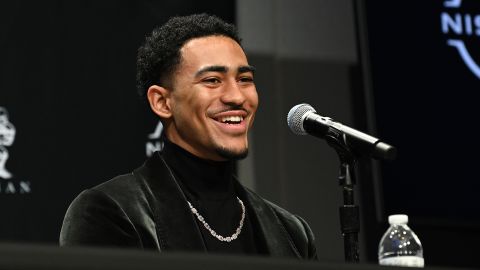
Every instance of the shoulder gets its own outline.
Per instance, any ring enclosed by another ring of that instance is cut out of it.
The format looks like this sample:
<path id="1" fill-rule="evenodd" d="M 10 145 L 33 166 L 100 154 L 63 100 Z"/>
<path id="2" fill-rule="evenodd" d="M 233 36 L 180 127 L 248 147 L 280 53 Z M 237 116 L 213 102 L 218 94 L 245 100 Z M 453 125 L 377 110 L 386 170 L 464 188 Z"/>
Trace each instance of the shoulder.
<path id="1" fill-rule="evenodd" d="M 121 196 L 119 195 L 122 193 L 126 193 L 125 190 L 126 186 L 131 186 L 133 182 L 129 173 L 124 175 L 121 175 L 102 183 L 96 186 L 86 189 L 79 193 L 71 203 L 68 210 L 67 209 L 67 214 L 72 212 L 79 213 L 86 210 L 93 210 L 92 208 L 104 207 L 113 208 L 120 208 L 118 200 Z"/>
<path id="2" fill-rule="evenodd" d="M 104 182 L 98 185 L 82 191 L 72 202 L 71 205 L 76 207 L 80 206 L 84 207 L 92 205 L 97 205 L 101 203 L 111 206 L 121 207 L 121 205 L 124 200 L 128 200 L 137 193 L 136 190 L 138 190 L 139 184 L 135 182 L 135 178 L 131 173 L 129 174 L 121 175 Z"/>
<path id="3" fill-rule="evenodd" d="M 149 217 L 151 215 L 148 204 L 142 191 L 141 185 L 132 174 L 124 174 L 116 177 L 110 180 L 89 189 L 82 191 L 72 202 L 66 212 L 63 223 L 60 236 L 60 245 L 91 245 L 138 246 L 140 229 L 148 225 Z"/>
<path id="4" fill-rule="evenodd" d="M 148 205 L 147 199 L 151 196 L 148 185 L 143 178 L 136 176 L 133 172 L 126 174 L 120 175 L 89 189 L 85 196 L 92 197 L 101 195 L 108 198 L 127 212 L 129 209 L 137 211 L 144 208 Z"/>
<path id="5" fill-rule="evenodd" d="M 138 188 L 139 184 L 132 172 L 127 174 L 125 174 L 117 176 L 111 179 L 91 188 L 91 190 L 94 190 L 99 191 L 112 196 L 116 196 L 116 193 L 122 193 L 133 188 Z"/>
<path id="6" fill-rule="evenodd" d="M 84 191 L 78 195 L 76 199 L 72 202 L 72 206 L 77 205 L 89 205 L 92 207 L 98 207 L 101 205 L 128 217 L 134 224 L 138 220 L 143 220 L 144 215 L 151 216 L 151 207 L 148 199 L 150 195 L 146 186 L 146 184 L 132 173 L 120 175 L 98 185 Z"/>
<path id="7" fill-rule="evenodd" d="M 81 245 L 112 245 L 116 246 L 131 245 L 137 245 L 135 229 L 130 219 L 122 208 L 117 202 L 101 191 L 93 189 L 87 189 L 80 193 L 71 203 L 66 213 L 64 218 L 60 235 L 60 245 L 64 246 Z"/>

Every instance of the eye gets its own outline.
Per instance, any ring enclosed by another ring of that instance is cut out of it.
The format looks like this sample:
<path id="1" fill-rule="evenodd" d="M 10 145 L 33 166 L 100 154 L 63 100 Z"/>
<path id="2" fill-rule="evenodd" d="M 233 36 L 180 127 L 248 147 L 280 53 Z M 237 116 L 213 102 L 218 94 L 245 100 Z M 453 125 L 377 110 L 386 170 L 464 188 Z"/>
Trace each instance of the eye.
<path id="1" fill-rule="evenodd" d="M 254 81 L 253 77 L 249 76 L 244 76 L 239 78 L 239 82 L 244 83 L 253 83 Z"/>
<path id="2" fill-rule="evenodd" d="M 215 77 L 208 77 L 210 78 L 206 78 L 202 80 L 204 82 L 210 84 L 218 84 L 222 82 L 217 78 Z"/>

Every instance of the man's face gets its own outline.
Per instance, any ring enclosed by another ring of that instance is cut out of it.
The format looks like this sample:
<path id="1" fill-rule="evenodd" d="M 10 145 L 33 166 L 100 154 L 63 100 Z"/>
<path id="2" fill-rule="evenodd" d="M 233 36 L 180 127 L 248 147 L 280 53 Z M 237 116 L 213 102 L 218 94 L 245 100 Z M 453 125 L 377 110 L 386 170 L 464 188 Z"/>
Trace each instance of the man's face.
<path id="1" fill-rule="evenodd" d="M 169 104 L 172 112 L 171 123 L 165 133 L 170 140 L 198 157 L 213 160 L 225 160 L 245 157 L 248 150 L 247 132 L 252 125 L 258 104 L 258 98 L 253 78 L 253 68 L 249 66 L 245 53 L 236 41 L 224 36 L 210 36 L 189 40 L 181 49 L 181 61 L 176 71 L 173 75 L 173 88 L 170 92 Z"/>

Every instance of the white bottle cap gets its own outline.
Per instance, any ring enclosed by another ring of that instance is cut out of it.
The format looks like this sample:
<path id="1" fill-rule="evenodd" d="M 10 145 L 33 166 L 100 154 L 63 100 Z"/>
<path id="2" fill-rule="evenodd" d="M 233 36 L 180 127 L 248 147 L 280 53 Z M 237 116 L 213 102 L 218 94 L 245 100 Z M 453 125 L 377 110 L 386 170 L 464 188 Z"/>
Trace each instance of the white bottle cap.
<path id="1" fill-rule="evenodd" d="M 388 221 L 390 225 L 397 224 L 407 224 L 408 222 L 408 216 L 403 214 L 398 214 L 394 215 L 390 215 L 388 218 Z"/>

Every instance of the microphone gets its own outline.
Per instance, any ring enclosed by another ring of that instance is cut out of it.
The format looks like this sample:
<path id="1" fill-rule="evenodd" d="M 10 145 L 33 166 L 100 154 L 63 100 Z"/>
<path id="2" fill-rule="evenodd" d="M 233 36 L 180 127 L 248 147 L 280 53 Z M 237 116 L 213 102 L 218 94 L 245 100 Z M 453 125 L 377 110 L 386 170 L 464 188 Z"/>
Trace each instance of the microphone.
<path id="1" fill-rule="evenodd" d="M 305 103 L 294 106 L 289 112 L 287 118 L 287 122 L 292 132 L 298 135 L 304 135 L 309 134 L 323 139 L 327 136 L 334 136 L 340 134 L 344 135 L 345 140 L 347 144 L 355 153 L 370 156 L 376 159 L 394 160 L 396 156 L 396 148 L 381 141 L 379 139 L 357 130 L 333 121 L 331 118 L 325 117 L 318 115 L 313 107 L 308 104 Z"/>

